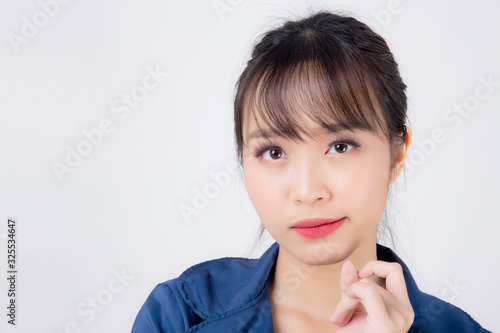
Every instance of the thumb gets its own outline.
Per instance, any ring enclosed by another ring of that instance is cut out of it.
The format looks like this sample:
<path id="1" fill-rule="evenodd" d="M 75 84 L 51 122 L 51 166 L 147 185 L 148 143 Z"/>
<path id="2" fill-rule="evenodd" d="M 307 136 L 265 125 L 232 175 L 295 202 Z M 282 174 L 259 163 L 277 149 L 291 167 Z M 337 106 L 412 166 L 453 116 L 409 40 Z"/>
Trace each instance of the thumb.
<path id="1" fill-rule="evenodd" d="M 357 271 L 351 261 L 347 260 L 346 260 L 343 265 L 341 270 L 340 277 L 340 288 L 342 293 L 344 293 L 348 290 L 351 285 L 359 280 L 359 277 Z"/>

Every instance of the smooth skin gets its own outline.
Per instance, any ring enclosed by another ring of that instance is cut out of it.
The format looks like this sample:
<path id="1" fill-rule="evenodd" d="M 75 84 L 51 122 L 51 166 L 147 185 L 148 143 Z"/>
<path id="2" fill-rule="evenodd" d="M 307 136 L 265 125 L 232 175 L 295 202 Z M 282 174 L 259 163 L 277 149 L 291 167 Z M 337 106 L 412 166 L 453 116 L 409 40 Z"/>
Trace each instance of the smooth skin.
<path id="1" fill-rule="evenodd" d="M 275 271 L 269 286 L 269 291 L 275 332 L 363 332 L 367 333 L 406 332 L 412 324 L 414 315 L 407 293 L 404 278 L 399 264 L 378 261 L 376 255 L 376 228 L 385 208 L 389 186 L 401 173 L 411 138 L 411 133 L 408 127 L 405 144 L 396 148 L 391 146 L 385 136 L 361 130 L 333 133 L 304 116 L 304 121 L 313 137 L 305 137 L 303 141 L 296 141 L 273 135 L 269 141 L 259 135 L 257 124 L 252 117 L 247 117 L 243 127 L 243 173 L 248 194 L 262 222 L 269 233 L 280 245 Z M 293 224 L 301 220 L 311 218 L 344 218 L 342 225 L 330 235 L 319 239 L 304 239 L 292 229 Z M 344 138 L 356 140 L 360 147 L 337 141 Z M 259 154 L 255 154 L 265 145 L 272 146 Z"/>

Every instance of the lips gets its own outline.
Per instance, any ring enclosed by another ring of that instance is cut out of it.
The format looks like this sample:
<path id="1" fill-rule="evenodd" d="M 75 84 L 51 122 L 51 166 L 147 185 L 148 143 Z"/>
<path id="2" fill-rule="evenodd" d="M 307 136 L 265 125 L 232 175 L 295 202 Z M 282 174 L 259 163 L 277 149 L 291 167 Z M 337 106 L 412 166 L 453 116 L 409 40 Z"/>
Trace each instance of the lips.
<path id="1" fill-rule="evenodd" d="M 313 219 L 302 220 L 294 224 L 292 228 L 298 235 L 304 238 L 309 239 L 316 239 L 325 237 L 332 233 L 342 225 L 344 218 L 336 219 L 332 219 L 317 218 Z"/>
<path id="2" fill-rule="evenodd" d="M 291 227 L 294 228 L 308 228 L 317 227 L 322 225 L 339 221 L 343 219 L 344 218 L 332 219 L 320 218 L 316 218 L 314 219 L 310 219 L 302 220 L 296 223 Z"/>

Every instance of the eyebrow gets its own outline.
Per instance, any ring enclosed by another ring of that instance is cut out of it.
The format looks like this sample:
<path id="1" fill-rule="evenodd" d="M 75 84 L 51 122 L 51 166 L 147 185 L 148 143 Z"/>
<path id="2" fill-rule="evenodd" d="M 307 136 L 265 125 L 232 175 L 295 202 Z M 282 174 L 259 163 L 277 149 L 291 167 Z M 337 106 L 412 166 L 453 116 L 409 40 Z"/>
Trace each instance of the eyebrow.
<path id="1" fill-rule="evenodd" d="M 353 132 L 357 130 L 368 130 L 361 125 L 353 124 L 349 125 L 351 128 L 347 128 L 346 126 L 334 123 L 330 123 L 323 126 L 323 128 L 331 132 L 335 133 L 348 131 Z M 264 130 L 258 129 L 249 134 L 248 141 L 249 141 L 253 138 L 264 138 L 268 137 L 281 136 L 281 137 L 286 136 L 281 133 L 277 131 L 273 130 Z"/>

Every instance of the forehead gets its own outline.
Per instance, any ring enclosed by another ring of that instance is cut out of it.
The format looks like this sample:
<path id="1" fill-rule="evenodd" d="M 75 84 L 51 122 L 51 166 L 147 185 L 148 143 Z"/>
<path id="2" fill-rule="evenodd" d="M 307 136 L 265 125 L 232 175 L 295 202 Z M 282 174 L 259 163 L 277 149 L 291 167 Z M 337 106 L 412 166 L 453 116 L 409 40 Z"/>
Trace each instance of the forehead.
<path id="1" fill-rule="evenodd" d="M 377 133 L 381 130 L 385 133 L 385 119 L 374 92 L 369 82 L 363 82 L 362 78 L 352 75 L 337 73 L 329 73 L 330 69 L 312 62 L 299 65 L 286 71 L 272 72 L 264 72 L 252 80 L 253 84 L 247 87 L 243 101 L 242 130 L 244 146 L 250 138 L 261 137 L 280 136 L 295 140 L 303 140 L 303 135 L 310 137 L 323 130 L 331 132 L 362 130 Z"/>
<path id="2" fill-rule="evenodd" d="M 301 132 L 296 139 L 299 140 L 303 140 L 303 135 L 309 138 L 312 138 L 326 134 L 362 131 L 366 131 L 366 129 L 354 125 L 350 128 L 334 122 L 323 124 L 319 124 L 304 115 L 303 124 L 308 124 L 302 126 Z M 262 124 L 262 120 L 257 120 L 256 117 L 249 117 L 249 118 L 244 127 L 244 134 L 245 142 L 250 142 L 257 139 L 267 139 L 277 137 L 287 137 L 287 135 L 267 126 L 268 125 Z"/>
<path id="3" fill-rule="evenodd" d="M 350 122 L 346 120 L 339 122 L 333 117 L 327 114 L 323 117 L 319 119 L 314 119 L 308 114 L 294 114 L 294 119 L 287 118 L 283 121 L 278 120 L 267 114 L 262 115 L 262 111 L 252 110 L 246 109 L 242 126 L 243 144 L 243 148 L 253 141 L 268 140 L 277 138 L 290 139 L 298 142 L 310 139 L 314 140 L 320 136 L 329 134 L 362 133 L 371 133 L 383 140 L 385 135 L 376 125 L 360 121 L 354 120 Z"/>

